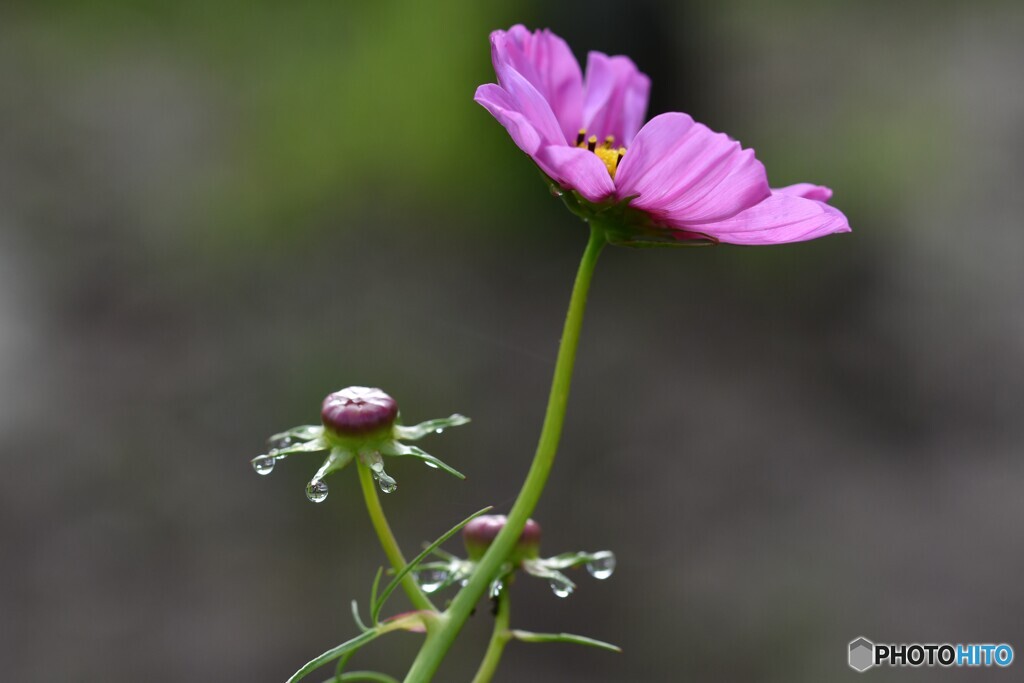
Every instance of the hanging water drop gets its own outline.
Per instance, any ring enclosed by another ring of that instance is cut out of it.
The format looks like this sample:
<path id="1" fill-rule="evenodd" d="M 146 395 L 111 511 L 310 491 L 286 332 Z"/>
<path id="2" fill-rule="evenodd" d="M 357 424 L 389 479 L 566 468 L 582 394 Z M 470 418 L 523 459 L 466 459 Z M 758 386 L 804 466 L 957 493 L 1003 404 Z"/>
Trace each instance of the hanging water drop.
<path id="1" fill-rule="evenodd" d="M 500 580 L 496 580 L 491 583 L 489 588 L 488 597 L 491 599 L 497 599 L 501 594 L 504 589 L 504 583 Z"/>
<path id="2" fill-rule="evenodd" d="M 380 489 L 383 493 L 393 493 L 397 488 L 397 481 L 382 471 L 374 474 Z"/>
<path id="3" fill-rule="evenodd" d="M 440 589 L 448 580 L 450 576 L 448 571 L 441 569 L 425 569 L 415 573 L 416 581 L 425 593 L 432 593 Z"/>
<path id="4" fill-rule="evenodd" d="M 601 551 L 593 555 L 591 560 L 586 565 L 586 569 L 595 579 L 602 580 L 609 578 L 614 572 L 616 565 L 616 556 L 610 551 Z"/>
<path id="5" fill-rule="evenodd" d="M 438 469 L 439 467 L 437 464 L 429 460 L 423 460 L 424 464 L 429 467 L 434 469 Z"/>
<path id="6" fill-rule="evenodd" d="M 293 437 L 286 435 L 278 435 L 268 439 L 268 447 L 273 450 L 278 450 L 290 447 L 295 443 L 295 439 Z"/>
<path id="7" fill-rule="evenodd" d="M 549 586 L 556 597 L 565 598 L 572 594 L 574 590 L 573 584 L 563 577 L 552 577 L 549 581 Z"/>
<path id="8" fill-rule="evenodd" d="M 263 455 L 253 459 L 252 464 L 255 471 L 259 474 L 264 476 L 270 474 L 273 470 L 277 459 L 270 455 Z"/>
<path id="9" fill-rule="evenodd" d="M 557 186 L 552 184 L 549 189 L 552 196 L 555 197 L 562 197 L 565 193 Z"/>
<path id="10" fill-rule="evenodd" d="M 437 428 L 434 430 L 435 434 L 442 434 L 444 430 L 443 428 Z"/>
<path id="11" fill-rule="evenodd" d="M 322 481 L 314 479 L 307 484 L 306 489 L 306 495 L 309 500 L 315 503 L 321 503 L 328 497 L 328 485 Z"/>

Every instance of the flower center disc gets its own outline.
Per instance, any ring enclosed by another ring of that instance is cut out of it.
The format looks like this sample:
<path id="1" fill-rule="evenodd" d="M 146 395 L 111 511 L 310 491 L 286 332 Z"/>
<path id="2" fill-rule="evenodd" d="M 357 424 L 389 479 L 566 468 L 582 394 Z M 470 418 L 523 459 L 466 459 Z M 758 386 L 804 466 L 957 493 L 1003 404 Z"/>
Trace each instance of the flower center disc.
<path id="1" fill-rule="evenodd" d="M 627 151 L 625 147 L 614 148 L 615 136 L 608 135 L 602 144 L 598 146 L 598 139 L 596 135 L 592 135 L 588 138 L 585 129 L 580 129 L 577 136 L 576 143 L 576 147 L 581 148 L 585 148 L 592 152 L 603 162 L 612 178 L 614 178 L 618 165 Z"/>

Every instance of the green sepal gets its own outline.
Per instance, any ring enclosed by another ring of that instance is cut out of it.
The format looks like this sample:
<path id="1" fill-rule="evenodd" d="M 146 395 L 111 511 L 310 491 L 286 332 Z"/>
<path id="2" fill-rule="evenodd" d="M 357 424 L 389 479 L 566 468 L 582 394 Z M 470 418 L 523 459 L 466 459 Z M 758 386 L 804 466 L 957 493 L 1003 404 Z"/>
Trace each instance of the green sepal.
<path id="1" fill-rule="evenodd" d="M 396 442 L 384 445 L 381 449 L 382 454 L 390 456 L 410 456 L 421 460 L 434 466 L 460 479 L 466 479 L 465 475 L 434 456 L 415 446 L 410 446 Z"/>
<path id="2" fill-rule="evenodd" d="M 569 553 L 563 553 L 549 558 L 537 559 L 534 562 L 552 570 L 561 570 L 573 568 L 601 558 L 595 553 L 580 552 L 574 553 Z"/>
<path id="3" fill-rule="evenodd" d="M 469 418 L 460 414 L 454 414 L 446 418 L 441 418 L 430 420 L 414 425 L 409 426 L 403 425 L 396 425 L 393 427 L 396 438 L 404 440 L 417 440 L 438 431 L 467 424 L 471 421 Z"/>
<path id="4" fill-rule="evenodd" d="M 324 429 L 321 425 L 303 425 L 286 430 L 286 431 L 275 434 L 270 437 L 270 441 L 273 441 L 288 438 L 300 441 L 310 441 L 323 435 Z"/>
<path id="5" fill-rule="evenodd" d="M 268 455 L 272 455 L 277 459 L 282 459 L 288 456 L 303 453 L 320 452 L 331 449 L 331 444 L 322 436 L 313 439 L 309 441 L 284 448 L 271 451 Z"/>
<path id="6" fill-rule="evenodd" d="M 314 477 L 314 480 L 320 481 L 329 474 L 342 469 L 352 462 L 354 458 L 353 453 L 334 448 Z"/>
<path id="7" fill-rule="evenodd" d="M 575 190 L 564 188 L 541 171 L 542 177 L 553 195 L 560 198 L 568 210 L 582 220 L 600 228 L 609 245 L 633 248 L 684 248 L 717 245 L 718 241 L 712 237 L 695 231 L 689 233 L 696 237 L 680 239 L 681 232 L 656 224 L 648 213 L 628 206 L 636 196 L 631 196 L 618 201 L 610 200 L 598 203 L 590 202 Z"/>

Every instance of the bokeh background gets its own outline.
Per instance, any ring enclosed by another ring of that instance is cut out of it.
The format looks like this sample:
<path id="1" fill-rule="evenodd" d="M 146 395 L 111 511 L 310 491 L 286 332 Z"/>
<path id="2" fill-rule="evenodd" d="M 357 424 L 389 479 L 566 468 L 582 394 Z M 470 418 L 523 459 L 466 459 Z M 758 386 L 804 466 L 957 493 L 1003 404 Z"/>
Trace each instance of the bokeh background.
<path id="1" fill-rule="evenodd" d="M 356 633 L 347 604 L 365 597 L 382 556 L 370 532 L 352 471 L 333 477 L 325 504 L 307 503 L 302 490 L 320 460 L 293 458 L 264 479 L 248 463 L 273 431 L 316 420 L 322 395 L 351 383 L 384 386 L 412 421 L 464 411 L 475 421 L 424 445 L 470 476 L 464 483 L 404 461 L 390 466 L 402 488 L 384 501 L 400 539 L 411 549 L 487 503 L 506 511 L 535 447 L 564 308 L 586 228 L 549 196 L 529 161 L 471 97 L 476 84 L 491 81 L 487 32 L 518 22 L 555 29 L 577 50 L 630 54 L 654 80 L 650 112 L 683 111 L 757 149 L 776 186 L 805 180 L 829 184 L 854 234 L 776 248 L 605 252 L 596 276 L 560 458 L 536 516 L 545 527 L 545 551 L 615 549 L 620 568 L 607 583 L 580 576 L 577 594 L 560 601 L 539 581 L 517 582 L 512 623 L 524 629 L 576 631 L 623 645 L 621 656 L 564 645 L 510 645 L 498 681 L 843 681 L 857 676 L 846 665 L 846 644 L 860 634 L 881 642 L 1009 642 L 1024 657 L 1023 269 L 1024 243 L 1024 4 L 1012 2 L 588 2 L 497 4 L 473 2 L 5 2 L 0 9 L 0 510 L 0 668 L 8 681 L 282 681 L 309 658 Z M 481 608 L 437 680 L 468 681 L 483 649 L 491 617 Z M 365 649 L 354 662 L 401 676 L 419 638 L 396 634 Z M 876 680 L 1010 680 L 1011 671 L 895 671 L 870 672 Z"/>

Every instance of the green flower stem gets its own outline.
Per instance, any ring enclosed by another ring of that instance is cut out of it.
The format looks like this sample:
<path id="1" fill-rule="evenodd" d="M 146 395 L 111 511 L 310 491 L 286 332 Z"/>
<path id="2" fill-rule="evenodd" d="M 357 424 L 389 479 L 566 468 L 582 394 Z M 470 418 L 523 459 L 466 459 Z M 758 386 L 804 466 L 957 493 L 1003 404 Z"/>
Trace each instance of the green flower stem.
<path id="1" fill-rule="evenodd" d="M 446 617 L 423 645 L 405 679 L 405 683 L 425 683 L 431 680 L 462 627 L 509 555 L 537 504 L 545 486 L 556 455 L 564 420 L 575 359 L 589 288 L 598 257 L 606 242 L 605 229 L 591 220 L 590 237 L 580 263 L 571 297 L 558 354 L 546 413 L 536 452 L 529 471 L 505 525 L 479 563 L 466 586 L 457 594 L 446 613 Z"/>
<path id="2" fill-rule="evenodd" d="M 367 466 L 357 459 L 357 465 L 360 482 L 368 513 L 381 545 L 391 565 L 396 573 L 401 571 L 407 564 L 387 521 L 380 502 L 376 486 L 371 471 Z M 411 572 L 403 578 L 401 584 L 409 599 L 415 609 L 436 612 L 436 608 L 416 582 L 413 576 Z"/>
<path id="3" fill-rule="evenodd" d="M 492 636 L 486 652 L 472 683 L 490 683 L 496 671 L 505 647 L 512 636 L 509 626 L 510 610 L 509 590 L 507 586 L 499 594 L 497 601 L 497 608 Z"/>

